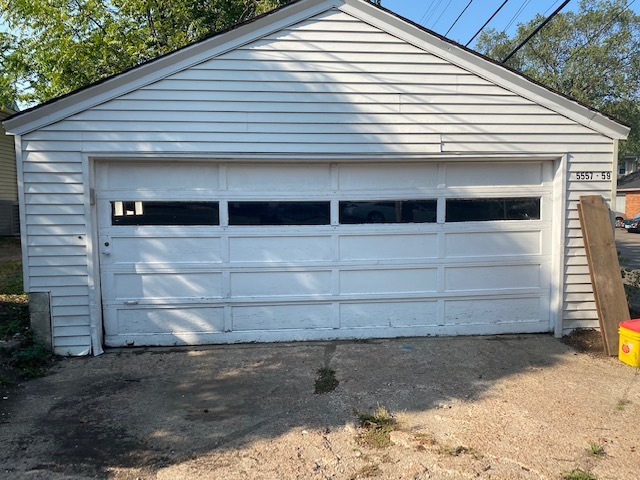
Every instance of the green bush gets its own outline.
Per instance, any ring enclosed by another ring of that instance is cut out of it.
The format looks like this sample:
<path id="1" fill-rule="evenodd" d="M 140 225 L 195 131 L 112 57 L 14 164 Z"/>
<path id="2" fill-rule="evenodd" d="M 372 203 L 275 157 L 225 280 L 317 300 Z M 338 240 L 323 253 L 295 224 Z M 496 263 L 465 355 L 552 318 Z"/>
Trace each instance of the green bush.
<path id="1" fill-rule="evenodd" d="M 50 353 L 42 342 L 36 339 L 30 331 L 22 342 L 20 348 L 11 354 L 9 361 L 12 366 L 18 369 L 23 377 L 30 378 L 40 377 L 44 375 L 44 368 L 50 360 Z"/>

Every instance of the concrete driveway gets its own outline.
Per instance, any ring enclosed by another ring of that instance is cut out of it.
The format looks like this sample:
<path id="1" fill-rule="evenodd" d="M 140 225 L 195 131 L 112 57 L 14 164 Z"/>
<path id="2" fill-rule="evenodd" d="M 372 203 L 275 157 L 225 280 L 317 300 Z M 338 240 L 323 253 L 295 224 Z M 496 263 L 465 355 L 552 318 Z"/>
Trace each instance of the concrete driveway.
<path id="1" fill-rule="evenodd" d="M 576 468 L 602 479 L 636 478 L 640 469 L 640 371 L 614 359 L 580 354 L 549 335 L 512 336 L 402 339 L 361 342 L 324 342 L 268 345 L 240 345 L 183 349 L 115 350 L 99 357 L 60 360 L 48 377 L 24 383 L 1 400 L 0 477 L 15 479 L 205 479 L 236 478 L 289 479 L 416 478 L 423 479 L 559 479 Z M 399 422 L 390 434 L 392 444 L 379 449 L 367 443 L 353 410 L 372 413 L 379 406 L 384 406 Z M 320 367 L 335 369 L 339 384 L 333 393 L 314 394 L 314 384 Z"/>

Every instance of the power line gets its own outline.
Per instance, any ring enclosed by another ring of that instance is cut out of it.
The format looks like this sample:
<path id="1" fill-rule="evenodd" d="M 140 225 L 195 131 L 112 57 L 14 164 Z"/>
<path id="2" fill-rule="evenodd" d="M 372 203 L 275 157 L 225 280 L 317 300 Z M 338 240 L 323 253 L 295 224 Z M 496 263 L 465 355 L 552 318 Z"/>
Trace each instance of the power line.
<path id="1" fill-rule="evenodd" d="M 547 9 L 542 15 L 545 16 L 560 0 L 555 0 Z"/>
<path id="2" fill-rule="evenodd" d="M 426 26 L 426 24 L 442 2 L 444 0 L 432 0 L 431 4 L 430 5 L 425 12 L 421 19 L 419 23 Z"/>
<path id="3" fill-rule="evenodd" d="M 480 33 L 499 12 L 506 4 L 509 0 L 504 0 L 504 1 L 500 6 L 483 25 L 471 38 L 465 45 L 466 48 Z"/>
<path id="4" fill-rule="evenodd" d="M 449 0 L 449 1 L 438 17 L 434 23 L 433 23 L 431 28 L 432 28 L 434 31 L 435 27 L 442 17 L 445 12 L 446 12 L 448 8 L 451 4 L 453 0 Z"/>
<path id="5" fill-rule="evenodd" d="M 454 27 L 461 17 L 473 2 L 475 0 L 469 0 L 468 4 L 466 6 L 453 23 L 444 35 L 446 37 L 453 27 Z"/>
<path id="6" fill-rule="evenodd" d="M 429 12 L 432 8 L 436 0 L 432 0 L 430 4 L 427 7 L 423 15 L 422 15 L 417 23 L 422 24 L 422 23 Z"/>
<path id="7" fill-rule="evenodd" d="M 536 34 L 557 14 L 572 0 L 566 0 L 544 21 L 523 41 L 508 55 L 503 59 L 501 63 L 503 64 L 511 58 L 518 51 Z"/>
<path id="8" fill-rule="evenodd" d="M 520 15 L 521 15 L 524 10 L 528 5 L 531 1 L 532 0 L 525 0 L 521 6 L 516 12 L 507 25 L 503 31 L 503 32 L 507 33 L 506 32 Z"/>

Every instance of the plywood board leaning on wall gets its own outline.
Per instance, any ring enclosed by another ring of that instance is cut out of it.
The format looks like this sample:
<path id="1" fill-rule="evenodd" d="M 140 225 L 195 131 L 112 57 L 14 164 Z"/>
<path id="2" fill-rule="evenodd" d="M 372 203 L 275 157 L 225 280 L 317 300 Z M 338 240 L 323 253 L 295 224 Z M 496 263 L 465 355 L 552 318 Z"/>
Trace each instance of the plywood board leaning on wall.
<path id="1" fill-rule="evenodd" d="M 588 262 L 590 274 L 604 347 L 605 353 L 611 356 L 618 355 L 618 323 L 630 319 L 630 315 L 619 264 L 609 209 L 600 195 L 591 196 L 581 196 L 578 208 L 580 221 Z"/>

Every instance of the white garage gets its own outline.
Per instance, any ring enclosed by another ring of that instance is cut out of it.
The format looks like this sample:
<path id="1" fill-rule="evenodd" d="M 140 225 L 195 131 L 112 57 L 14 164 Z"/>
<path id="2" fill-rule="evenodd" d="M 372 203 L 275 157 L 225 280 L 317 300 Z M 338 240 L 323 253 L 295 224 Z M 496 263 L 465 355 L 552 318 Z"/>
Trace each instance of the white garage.
<path id="1" fill-rule="evenodd" d="M 598 323 L 576 208 L 580 195 L 599 194 L 611 201 L 618 140 L 627 136 L 629 128 L 363 0 L 300 0 L 263 17 L 6 120 L 5 127 L 16 139 L 26 289 L 47 318 L 36 326 L 60 355 L 100 354 L 104 346 L 194 344 L 433 335 L 564 332 Z"/>

